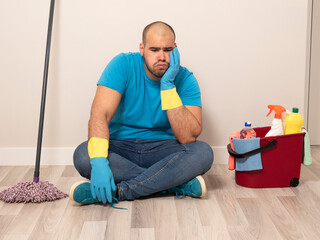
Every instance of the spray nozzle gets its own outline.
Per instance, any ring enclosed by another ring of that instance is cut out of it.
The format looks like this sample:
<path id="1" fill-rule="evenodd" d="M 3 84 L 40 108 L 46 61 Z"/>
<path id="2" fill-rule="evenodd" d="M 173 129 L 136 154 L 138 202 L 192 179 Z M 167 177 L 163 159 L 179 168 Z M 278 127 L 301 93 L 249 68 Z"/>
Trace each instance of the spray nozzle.
<path id="1" fill-rule="evenodd" d="M 284 112 L 286 112 L 286 109 L 283 107 L 279 105 L 268 105 L 268 107 L 270 110 L 268 114 L 266 115 L 269 116 L 273 110 L 275 113 L 275 118 L 280 119 L 281 119 L 281 114 Z"/>

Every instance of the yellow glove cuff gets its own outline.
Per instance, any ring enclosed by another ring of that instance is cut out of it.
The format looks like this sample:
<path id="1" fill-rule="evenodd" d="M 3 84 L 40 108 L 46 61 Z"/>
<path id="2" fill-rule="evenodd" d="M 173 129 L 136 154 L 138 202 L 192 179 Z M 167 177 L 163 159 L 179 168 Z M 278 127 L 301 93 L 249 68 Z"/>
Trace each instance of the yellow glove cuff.
<path id="1" fill-rule="evenodd" d="M 167 110 L 172 109 L 177 107 L 182 106 L 182 102 L 175 88 L 172 89 L 160 91 L 161 95 L 162 110 Z"/>
<path id="2" fill-rule="evenodd" d="M 88 146 L 88 152 L 90 159 L 97 157 L 107 157 L 108 155 L 109 142 L 107 139 L 101 138 L 93 137 L 89 139 Z"/>

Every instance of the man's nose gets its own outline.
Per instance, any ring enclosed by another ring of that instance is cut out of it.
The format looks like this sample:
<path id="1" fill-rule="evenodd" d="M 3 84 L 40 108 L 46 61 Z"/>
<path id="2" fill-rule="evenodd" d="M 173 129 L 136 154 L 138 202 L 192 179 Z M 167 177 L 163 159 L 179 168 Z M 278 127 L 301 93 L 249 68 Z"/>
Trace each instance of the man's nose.
<path id="1" fill-rule="evenodd" d="M 158 60 L 161 61 L 166 61 L 166 53 L 162 50 L 161 49 L 158 53 Z"/>

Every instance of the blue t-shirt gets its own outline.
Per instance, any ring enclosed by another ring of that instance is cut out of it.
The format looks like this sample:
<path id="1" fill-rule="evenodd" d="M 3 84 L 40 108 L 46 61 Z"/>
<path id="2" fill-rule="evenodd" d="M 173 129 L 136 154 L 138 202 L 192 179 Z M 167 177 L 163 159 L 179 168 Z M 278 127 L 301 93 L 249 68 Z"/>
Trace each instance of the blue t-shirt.
<path id="1" fill-rule="evenodd" d="M 175 138 L 169 123 L 166 112 L 162 110 L 161 106 L 160 91 L 160 81 L 155 81 L 149 78 L 146 73 L 144 67 L 144 60 L 140 53 L 122 53 L 113 58 L 107 66 L 98 81 L 98 85 L 106 86 L 119 92 L 122 96 L 117 110 L 109 125 L 110 139 L 173 139 Z M 180 67 L 179 72 L 176 77 L 174 82 L 178 93 L 182 101 L 183 105 L 188 105 L 201 106 L 201 99 L 200 90 L 196 78 L 184 67 Z"/>

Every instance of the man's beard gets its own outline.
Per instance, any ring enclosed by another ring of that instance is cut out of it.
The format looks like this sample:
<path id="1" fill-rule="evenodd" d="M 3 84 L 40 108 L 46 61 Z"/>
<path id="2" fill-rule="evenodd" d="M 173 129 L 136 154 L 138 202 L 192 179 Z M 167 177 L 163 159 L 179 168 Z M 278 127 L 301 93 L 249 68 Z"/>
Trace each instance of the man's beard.
<path id="1" fill-rule="evenodd" d="M 145 64 L 149 72 L 153 75 L 158 78 L 162 78 L 162 77 L 165 73 L 167 70 L 167 69 L 164 71 L 157 71 L 157 72 L 152 70 L 148 65 L 148 64 L 144 56 L 143 56 Z"/>

